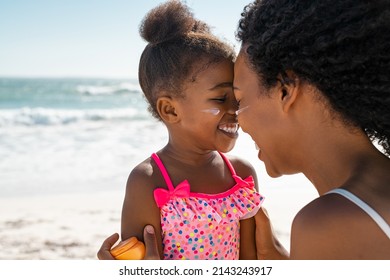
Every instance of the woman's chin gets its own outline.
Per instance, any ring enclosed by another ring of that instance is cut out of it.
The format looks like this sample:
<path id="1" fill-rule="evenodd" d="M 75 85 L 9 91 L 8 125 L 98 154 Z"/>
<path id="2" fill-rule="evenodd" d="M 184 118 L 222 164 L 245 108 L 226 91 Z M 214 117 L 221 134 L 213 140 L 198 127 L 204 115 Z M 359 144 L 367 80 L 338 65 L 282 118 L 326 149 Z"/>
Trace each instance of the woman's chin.
<path id="1" fill-rule="evenodd" d="M 267 173 L 269 177 L 273 178 L 277 178 L 282 176 L 283 174 L 279 172 L 273 168 L 264 163 L 265 164 L 265 168 Z"/>
<path id="2" fill-rule="evenodd" d="M 267 173 L 269 177 L 273 178 L 277 178 L 282 176 L 283 174 L 273 172 L 269 172 L 267 169 Z"/>

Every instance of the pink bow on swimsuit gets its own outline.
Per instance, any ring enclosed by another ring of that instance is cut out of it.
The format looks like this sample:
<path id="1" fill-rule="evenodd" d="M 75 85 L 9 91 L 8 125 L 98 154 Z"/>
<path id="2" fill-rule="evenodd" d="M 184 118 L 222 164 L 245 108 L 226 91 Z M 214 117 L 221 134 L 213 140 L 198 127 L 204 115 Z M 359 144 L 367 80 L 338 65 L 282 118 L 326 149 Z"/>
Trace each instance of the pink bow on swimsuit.
<path id="1" fill-rule="evenodd" d="M 232 176 L 238 184 L 239 183 L 246 185 L 249 188 L 253 188 L 254 186 L 253 176 L 250 176 L 244 179 L 243 180 L 240 176 L 234 175 Z"/>
<path id="2" fill-rule="evenodd" d="M 184 180 L 171 191 L 166 189 L 160 188 L 155 189 L 154 192 L 154 197 L 156 202 L 158 206 L 159 207 L 163 206 L 166 203 L 173 198 L 178 197 L 189 197 L 190 191 L 190 186 L 187 180 Z"/>

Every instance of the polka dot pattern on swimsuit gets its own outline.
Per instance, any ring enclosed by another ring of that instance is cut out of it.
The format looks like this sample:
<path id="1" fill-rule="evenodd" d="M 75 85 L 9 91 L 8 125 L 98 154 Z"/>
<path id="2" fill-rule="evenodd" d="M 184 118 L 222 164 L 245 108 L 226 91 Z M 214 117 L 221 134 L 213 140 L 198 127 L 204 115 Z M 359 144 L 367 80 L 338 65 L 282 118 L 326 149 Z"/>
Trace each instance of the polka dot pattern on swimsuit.
<path id="1" fill-rule="evenodd" d="M 164 259 L 186 260 L 184 259 L 200 260 L 209 259 L 222 260 L 226 259 L 231 260 L 238 259 L 239 255 L 239 223 L 240 219 L 254 215 L 260 207 L 263 197 L 253 188 L 241 187 L 236 190 L 225 197 L 221 198 L 200 198 L 196 197 L 180 198 L 170 201 L 160 209 L 161 215 L 161 221 L 163 236 L 163 245 Z"/>

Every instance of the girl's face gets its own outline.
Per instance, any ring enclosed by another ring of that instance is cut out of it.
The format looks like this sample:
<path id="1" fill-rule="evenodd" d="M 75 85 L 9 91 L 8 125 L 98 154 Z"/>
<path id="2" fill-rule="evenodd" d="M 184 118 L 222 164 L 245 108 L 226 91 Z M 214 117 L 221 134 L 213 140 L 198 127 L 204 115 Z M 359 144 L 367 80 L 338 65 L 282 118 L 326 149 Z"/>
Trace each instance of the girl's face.
<path id="1" fill-rule="evenodd" d="M 193 145 L 203 150 L 217 150 L 223 152 L 228 152 L 234 147 L 238 134 L 238 124 L 235 113 L 237 109 L 237 104 L 233 92 L 233 74 L 234 66 L 231 61 L 225 60 L 221 62 L 211 64 L 207 68 L 196 75 L 196 79 L 192 82 L 188 82 L 184 90 L 184 98 L 178 100 L 180 108 L 179 108 L 181 117 L 180 126 L 184 141 L 188 141 Z"/>
<path id="2" fill-rule="evenodd" d="M 284 125 L 284 116 L 282 110 L 280 110 L 280 104 L 276 90 L 272 88 L 268 91 L 260 84 L 257 74 L 247 65 L 244 51 L 240 53 L 235 63 L 234 72 L 234 93 L 239 105 L 238 121 L 243 131 L 249 134 L 256 143 L 259 149 L 258 158 L 264 162 L 268 175 L 272 177 L 277 177 L 285 174 L 290 173 L 289 164 L 290 159 L 288 157 L 291 142 L 287 134 L 288 127 Z"/>

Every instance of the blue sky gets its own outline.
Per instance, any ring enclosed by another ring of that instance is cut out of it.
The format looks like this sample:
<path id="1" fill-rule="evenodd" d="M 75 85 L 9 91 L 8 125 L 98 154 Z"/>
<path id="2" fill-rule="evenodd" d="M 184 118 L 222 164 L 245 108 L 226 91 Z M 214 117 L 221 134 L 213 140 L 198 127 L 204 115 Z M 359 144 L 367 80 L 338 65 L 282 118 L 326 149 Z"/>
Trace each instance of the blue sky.
<path id="1" fill-rule="evenodd" d="M 35 77 L 106 77 L 137 78 L 138 59 L 146 43 L 139 37 L 138 27 L 145 14 L 152 8 L 165 1 L 159 0 L 63 0 L 0 0 L 0 76 Z M 252 0 L 186 0 L 187 3 L 197 18 L 205 21 L 212 26 L 215 34 L 225 38 L 239 48 L 239 43 L 235 41 L 234 35 L 242 8 Z"/>

